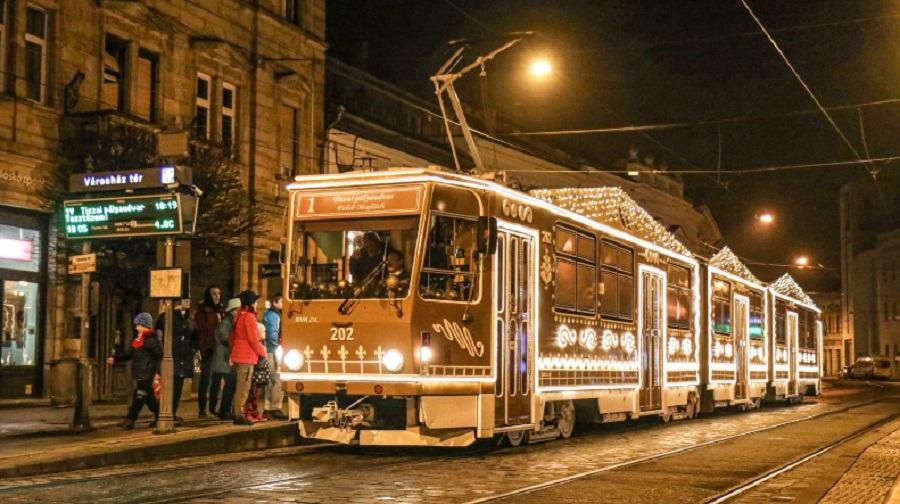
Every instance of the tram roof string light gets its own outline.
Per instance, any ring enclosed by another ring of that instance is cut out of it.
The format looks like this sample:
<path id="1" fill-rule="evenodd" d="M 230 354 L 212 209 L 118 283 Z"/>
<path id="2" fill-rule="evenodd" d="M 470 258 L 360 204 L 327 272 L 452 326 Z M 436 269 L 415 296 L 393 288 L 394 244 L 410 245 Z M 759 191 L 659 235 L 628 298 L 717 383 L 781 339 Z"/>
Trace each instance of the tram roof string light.
<path id="1" fill-rule="evenodd" d="M 478 56 L 473 62 L 457 71 L 453 70 L 462 62 L 465 51 L 470 47 L 470 42 L 477 41 L 464 39 L 451 41 L 449 45 L 458 47 L 451 56 L 430 79 L 434 84 L 449 143 L 457 172 L 462 172 L 461 167 L 454 143 L 450 120 L 444 102 L 444 93 L 450 100 L 472 158 L 478 171 L 483 173 L 485 168 L 473 138 L 460 101 L 453 83 L 475 68 L 480 68 L 482 76 L 486 75 L 485 70 L 486 63 L 524 39 L 533 35 L 532 31 L 508 33 L 502 36 L 507 41 L 500 47 L 482 56 Z M 532 64 L 532 73 L 536 75 L 545 75 L 549 73 L 551 68 L 547 62 Z"/>

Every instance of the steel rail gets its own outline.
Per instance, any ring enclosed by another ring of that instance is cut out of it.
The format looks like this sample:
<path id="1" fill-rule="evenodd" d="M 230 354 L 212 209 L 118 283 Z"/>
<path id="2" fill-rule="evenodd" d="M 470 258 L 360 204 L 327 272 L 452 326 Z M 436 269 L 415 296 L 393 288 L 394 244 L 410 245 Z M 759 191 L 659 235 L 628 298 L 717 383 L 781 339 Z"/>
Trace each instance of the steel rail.
<path id="1" fill-rule="evenodd" d="M 846 412 L 857 408 L 898 398 L 900 395 L 895 395 L 846 406 L 832 411 L 820 413 L 767 426 L 677 449 L 659 453 L 582 472 L 532 485 L 493 496 L 488 496 L 466 502 L 463 504 L 479 504 L 500 501 L 550 488 L 564 485 L 600 474 L 646 463 L 693 451 L 762 432 L 773 430 L 790 425 Z"/>

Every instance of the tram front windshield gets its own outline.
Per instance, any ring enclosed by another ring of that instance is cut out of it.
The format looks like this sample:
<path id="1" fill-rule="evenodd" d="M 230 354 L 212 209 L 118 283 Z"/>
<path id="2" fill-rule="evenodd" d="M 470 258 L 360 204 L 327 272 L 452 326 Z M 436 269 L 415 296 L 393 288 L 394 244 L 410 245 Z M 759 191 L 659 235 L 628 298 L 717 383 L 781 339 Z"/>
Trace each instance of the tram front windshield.
<path id="1" fill-rule="evenodd" d="M 419 216 L 389 219 L 363 219 L 295 222 L 293 229 L 291 267 L 291 294 L 293 299 L 326 299 L 407 297 L 409 290 L 410 269 L 413 263 L 419 224 Z"/>

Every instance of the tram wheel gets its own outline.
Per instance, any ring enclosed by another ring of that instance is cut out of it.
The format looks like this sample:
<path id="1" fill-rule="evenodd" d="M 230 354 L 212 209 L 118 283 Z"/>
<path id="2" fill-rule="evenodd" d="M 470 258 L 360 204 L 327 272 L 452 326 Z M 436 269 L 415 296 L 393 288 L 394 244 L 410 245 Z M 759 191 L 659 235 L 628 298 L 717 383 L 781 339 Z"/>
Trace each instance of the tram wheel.
<path id="1" fill-rule="evenodd" d="M 513 431 L 506 433 L 505 437 L 506 439 L 512 447 L 517 447 L 522 445 L 527 444 L 530 437 L 529 431 L 525 430 L 521 430 L 517 431 Z"/>
<path id="2" fill-rule="evenodd" d="M 666 408 L 660 416 L 661 420 L 663 423 L 667 423 L 671 421 L 672 417 L 673 417 L 671 408 Z"/>
<path id="3" fill-rule="evenodd" d="M 696 418 L 697 413 L 697 409 L 695 401 L 689 399 L 686 404 L 684 408 L 685 408 L 685 418 L 690 419 Z"/>
<path id="4" fill-rule="evenodd" d="M 567 439 L 570 438 L 574 430 L 576 423 L 576 409 L 574 404 L 571 400 L 559 403 L 558 408 L 559 418 L 557 426 L 563 439 Z"/>

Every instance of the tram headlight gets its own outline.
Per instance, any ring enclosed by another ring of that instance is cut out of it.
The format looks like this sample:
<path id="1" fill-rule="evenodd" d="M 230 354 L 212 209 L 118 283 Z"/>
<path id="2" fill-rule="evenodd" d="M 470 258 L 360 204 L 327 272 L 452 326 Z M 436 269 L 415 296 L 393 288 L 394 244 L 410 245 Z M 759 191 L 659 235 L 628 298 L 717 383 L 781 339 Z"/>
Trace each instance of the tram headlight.
<path id="1" fill-rule="evenodd" d="M 296 350 L 292 349 L 285 354 L 283 359 L 283 363 L 292 371 L 296 371 L 301 368 L 303 364 L 304 358 L 302 354 Z"/>
<path id="2" fill-rule="evenodd" d="M 420 348 L 420 361 L 424 363 L 429 363 L 432 357 L 432 352 L 430 347 L 424 346 Z"/>
<path id="3" fill-rule="evenodd" d="M 388 371 L 393 372 L 397 372 L 401 370 L 403 366 L 404 360 L 402 354 L 397 350 L 391 349 L 384 354 L 382 358 L 382 363 Z"/>

